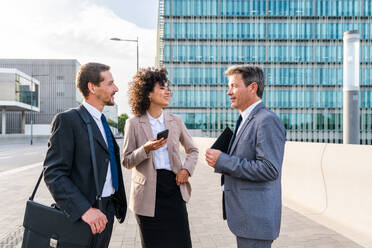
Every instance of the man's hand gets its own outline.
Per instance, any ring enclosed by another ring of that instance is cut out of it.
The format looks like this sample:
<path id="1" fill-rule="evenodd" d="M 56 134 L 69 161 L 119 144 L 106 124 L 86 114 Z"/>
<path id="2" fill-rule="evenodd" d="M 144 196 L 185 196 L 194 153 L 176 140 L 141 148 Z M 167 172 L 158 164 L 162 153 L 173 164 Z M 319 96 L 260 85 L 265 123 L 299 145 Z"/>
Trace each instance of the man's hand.
<path id="1" fill-rule="evenodd" d="M 152 138 L 147 142 L 145 143 L 144 148 L 145 152 L 148 153 L 153 150 L 157 150 L 158 149 L 167 143 L 167 139 L 162 138 L 159 140 L 155 139 L 157 138 Z"/>
<path id="2" fill-rule="evenodd" d="M 207 164 L 212 167 L 214 168 L 217 161 L 222 152 L 220 150 L 212 149 L 207 149 L 206 152 L 205 156 Z"/>
<path id="3" fill-rule="evenodd" d="M 187 169 L 182 169 L 177 173 L 176 178 L 176 182 L 178 186 L 184 183 L 188 182 L 188 179 L 190 175 Z"/>
<path id="4" fill-rule="evenodd" d="M 108 221 L 105 214 L 104 214 L 98 209 L 94 208 L 90 208 L 82 215 L 81 219 L 88 224 L 91 228 L 93 234 L 102 233 L 105 228 Z"/>

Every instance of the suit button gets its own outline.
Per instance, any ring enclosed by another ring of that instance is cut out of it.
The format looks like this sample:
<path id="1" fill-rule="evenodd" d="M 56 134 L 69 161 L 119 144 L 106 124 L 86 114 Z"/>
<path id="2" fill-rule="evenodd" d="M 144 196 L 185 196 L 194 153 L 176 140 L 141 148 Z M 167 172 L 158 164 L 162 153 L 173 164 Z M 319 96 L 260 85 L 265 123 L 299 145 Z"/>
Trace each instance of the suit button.
<path id="1" fill-rule="evenodd" d="M 108 163 L 109 161 L 108 157 L 107 159 L 106 157 L 105 162 Z"/>

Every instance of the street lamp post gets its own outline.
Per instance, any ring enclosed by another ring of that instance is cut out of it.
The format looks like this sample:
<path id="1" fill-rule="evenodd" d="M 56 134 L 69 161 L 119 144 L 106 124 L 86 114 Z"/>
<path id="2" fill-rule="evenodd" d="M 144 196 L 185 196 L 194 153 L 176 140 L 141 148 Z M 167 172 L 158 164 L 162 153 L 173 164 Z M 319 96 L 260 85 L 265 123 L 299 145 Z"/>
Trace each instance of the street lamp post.
<path id="1" fill-rule="evenodd" d="M 35 88 L 33 81 L 33 75 L 31 78 L 31 83 L 29 92 L 31 93 L 31 104 L 30 102 L 31 108 L 31 117 L 30 115 L 31 119 L 30 121 L 31 127 L 31 134 L 30 145 L 33 145 L 33 109 L 32 111 L 33 105 L 33 97 L 35 90 L 36 86 Z"/>
<path id="2" fill-rule="evenodd" d="M 344 45 L 343 78 L 343 144 L 360 144 L 360 111 L 359 106 L 360 84 L 359 80 L 360 74 L 360 35 L 359 31 L 355 30 L 351 30 L 344 33 L 343 42 L 344 40 Z"/>
<path id="3" fill-rule="evenodd" d="M 137 72 L 139 68 L 139 43 L 138 36 L 136 40 L 132 39 L 126 39 L 116 38 L 112 38 L 109 40 L 116 41 L 120 41 L 135 42 L 137 43 L 137 48 L 136 46 L 137 50 L 136 49 L 137 53 Z"/>

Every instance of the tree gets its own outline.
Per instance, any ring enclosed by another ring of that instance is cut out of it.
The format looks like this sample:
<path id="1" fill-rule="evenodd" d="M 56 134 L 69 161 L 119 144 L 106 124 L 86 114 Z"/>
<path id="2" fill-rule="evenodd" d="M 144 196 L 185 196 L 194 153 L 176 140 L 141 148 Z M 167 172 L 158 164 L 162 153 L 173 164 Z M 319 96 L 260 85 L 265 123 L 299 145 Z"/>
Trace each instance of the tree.
<path id="1" fill-rule="evenodd" d="M 115 122 L 109 119 L 107 121 L 109 126 L 111 126 L 115 128 L 118 128 L 118 124 Z"/>
<path id="2" fill-rule="evenodd" d="M 123 134 L 124 132 L 125 123 L 128 118 L 128 116 L 125 112 L 124 114 L 121 114 L 118 118 L 118 129 L 119 133 Z"/>

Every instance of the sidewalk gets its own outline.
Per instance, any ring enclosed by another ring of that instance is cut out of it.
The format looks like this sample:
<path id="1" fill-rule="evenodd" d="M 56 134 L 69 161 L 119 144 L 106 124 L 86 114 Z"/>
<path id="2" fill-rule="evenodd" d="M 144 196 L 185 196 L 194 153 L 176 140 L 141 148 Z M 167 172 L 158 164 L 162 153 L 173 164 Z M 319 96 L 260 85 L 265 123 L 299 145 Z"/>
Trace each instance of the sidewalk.
<path id="1" fill-rule="evenodd" d="M 219 189 L 220 178 L 218 174 L 213 173 L 213 170 L 205 165 L 204 162 L 199 162 L 191 181 L 193 188 L 193 193 L 190 201 L 187 206 L 189 215 L 191 233 L 193 248 L 236 248 L 236 243 L 235 238 L 228 229 L 226 222 L 222 220 L 221 205 L 221 193 Z M 42 168 L 41 165 L 29 169 L 0 173 L 0 222 L 3 226 L 0 230 L 0 248 L 11 247 L 20 247 L 20 242 L 22 234 L 20 227 L 22 224 L 25 205 L 27 199 L 30 195 Z M 299 248 L 303 247 L 322 248 L 361 248 L 361 246 L 330 230 L 300 215 L 288 208 L 283 207 L 282 227 L 280 237 L 273 244 L 273 248 Z M 111 241 L 110 248 L 141 248 L 140 239 L 136 222 L 132 212 L 128 211 L 125 222 L 122 224 L 115 223 L 113 235 Z M 52 203 L 52 199 L 48 192 L 44 183 L 42 183 L 36 195 L 35 200 L 48 204 Z M 124 178 L 127 192 L 129 192 L 130 186 L 130 171 L 124 169 Z"/>

